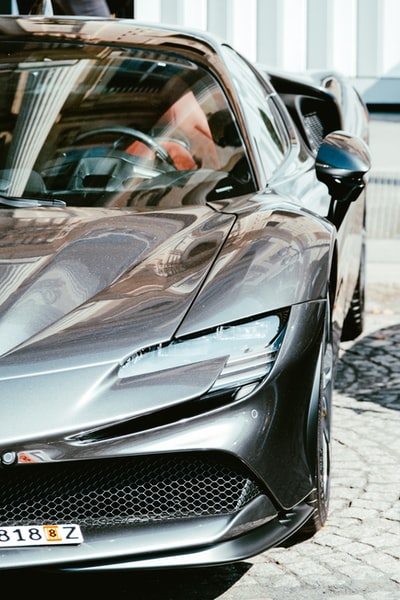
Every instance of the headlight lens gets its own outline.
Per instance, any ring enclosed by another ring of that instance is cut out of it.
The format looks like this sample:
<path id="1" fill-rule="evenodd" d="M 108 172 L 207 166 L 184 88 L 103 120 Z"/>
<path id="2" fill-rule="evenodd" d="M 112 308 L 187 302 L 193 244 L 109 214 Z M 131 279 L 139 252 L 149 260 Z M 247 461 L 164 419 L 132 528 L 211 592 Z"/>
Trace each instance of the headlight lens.
<path id="1" fill-rule="evenodd" d="M 147 349 L 134 354 L 119 370 L 119 378 L 140 376 L 216 359 L 221 360 L 222 367 L 218 377 L 208 392 L 226 390 L 259 381 L 269 373 L 275 360 L 283 338 L 286 320 L 283 315 L 274 314 L 248 322 L 222 326 L 211 332 L 194 337 L 175 340 L 167 344 Z"/>

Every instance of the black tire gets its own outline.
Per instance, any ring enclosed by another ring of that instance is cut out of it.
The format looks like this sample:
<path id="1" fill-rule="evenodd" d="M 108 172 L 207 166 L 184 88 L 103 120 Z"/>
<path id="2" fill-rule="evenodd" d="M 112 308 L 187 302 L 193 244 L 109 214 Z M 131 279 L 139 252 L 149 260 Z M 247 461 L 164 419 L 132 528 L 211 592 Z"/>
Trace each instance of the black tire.
<path id="1" fill-rule="evenodd" d="M 328 300 L 325 323 L 325 329 L 321 344 L 315 387 L 315 398 L 312 404 L 308 426 L 309 450 L 309 457 L 314 479 L 314 487 L 308 499 L 308 503 L 314 508 L 313 515 L 295 536 L 295 543 L 302 541 L 312 536 L 323 527 L 327 520 L 329 507 L 331 455 L 331 422 L 332 400 L 334 365 L 334 355 L 332 343 L 332 326 Z"/>
<path id="2" fill-rule="evenodd" d="M 316 454 L 315 487 L 312 500 L 315 510 L 313 517 L 312 528 L 314 534 L 325 525 L 328 515 L 329 505 L 330 483 L 331 446 L 330 433 L 330 409 L 327 405 L 328 399 L 321 396 L 318 409 L 317 443 Z"/>
<path id="3" fill-rule="evenodd" d="M 356 339 L 363 332 L 364 326 L 365 296 L 365 241 L 363 241 L 358 277 L 356 286 L 354 291 L 349 310 L 344 321 L 342 330 L 341 341 L 350 341 Z"/>

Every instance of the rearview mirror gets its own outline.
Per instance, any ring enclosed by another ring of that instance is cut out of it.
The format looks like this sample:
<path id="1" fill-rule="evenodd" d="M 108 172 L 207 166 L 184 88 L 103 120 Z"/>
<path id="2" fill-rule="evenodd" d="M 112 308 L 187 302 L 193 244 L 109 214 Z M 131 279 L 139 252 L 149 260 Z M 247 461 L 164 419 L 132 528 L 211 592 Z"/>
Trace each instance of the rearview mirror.
<path id="1" fill-rule="evenodd" d="M 333 200 L 341 202 L 348 201 L 355 201 L 365 186 L 365 176 L 371 168 L 371 157 L 368 147 L 362 139 L 342 131 L 334 131 L 325 137 L 318 151 L 315 164 L 317 177 L 321 182 L 326 184 Z"/>

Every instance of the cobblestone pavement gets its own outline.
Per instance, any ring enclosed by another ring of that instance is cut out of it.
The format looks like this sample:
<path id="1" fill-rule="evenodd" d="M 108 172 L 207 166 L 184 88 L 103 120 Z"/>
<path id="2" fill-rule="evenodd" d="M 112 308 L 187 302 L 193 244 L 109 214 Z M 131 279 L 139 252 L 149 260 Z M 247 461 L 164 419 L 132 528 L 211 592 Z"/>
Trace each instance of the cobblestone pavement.
<path id="1" fill-rule="evenodd" d="M 400 277 L 398 283 L 383 286 L 378 282 L 367 289 L 367 316 L 365 333 L 356 342 L 343 345 L 338 370 L 334 397 L 333 436 L 333 469 L 330 512 L 327 525 L 311 539 L 294 546 L 269 550 L 250 560 L 227 566 L 213 568 L 143 573 L 55 574 L 32 574 L 21 579 L 16 573 L 0 574 L 3 585 L 24 595 L 32 590 L 45 592 L 61 590 L 77 598 L 87 597 L 86 589 L 90 589 L 90 596 L 109 599 L 110 593 L 135 600 L 317 600 L 328 598 L 339 600 L 394 600 L 400 597 L 400 368 Z"/>

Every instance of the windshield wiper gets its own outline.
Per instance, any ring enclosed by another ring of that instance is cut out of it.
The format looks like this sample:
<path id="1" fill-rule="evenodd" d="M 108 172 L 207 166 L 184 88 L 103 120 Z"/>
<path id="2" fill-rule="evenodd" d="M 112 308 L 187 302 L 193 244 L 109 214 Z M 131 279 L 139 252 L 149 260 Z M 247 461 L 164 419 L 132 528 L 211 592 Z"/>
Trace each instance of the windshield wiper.
<path id="1" fill-rule="evenodd" d="M 11 197 L 0 195 L 0 205 L 8 207 L 17 208 L 25 208 L 48 207 L 64 207 L 67 205 L 64 201 L 57 199 L 43 199 L 29 198 Z"/>

